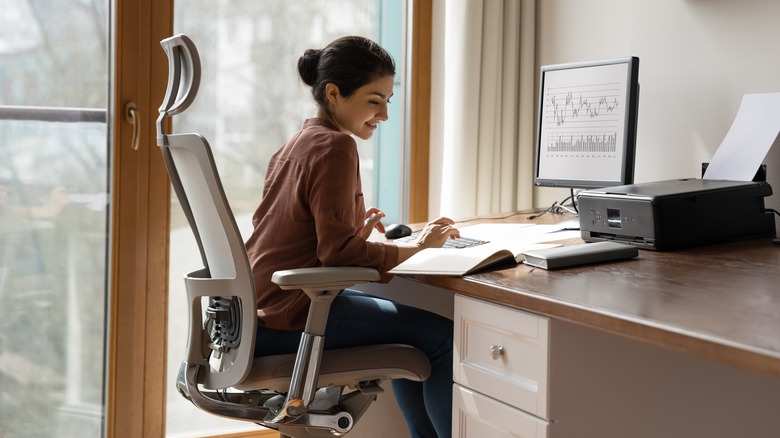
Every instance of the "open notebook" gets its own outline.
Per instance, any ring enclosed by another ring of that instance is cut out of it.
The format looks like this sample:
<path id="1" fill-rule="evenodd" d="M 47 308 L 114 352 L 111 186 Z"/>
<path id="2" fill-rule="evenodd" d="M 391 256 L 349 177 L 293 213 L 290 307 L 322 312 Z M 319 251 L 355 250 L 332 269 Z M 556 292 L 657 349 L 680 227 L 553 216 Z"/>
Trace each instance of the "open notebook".
<path id="1" fill-rule="evenodd" d="M 458 276 L 470 274 L 494 265 L 505 262 L 520 263 L 523 259 L 523 253 L 527 251 L 561 246 L 545 242 L 567 239 L 580 236 L 579 231 L 566 231 L 564 225 L 507 224 L 501 223 L 494 224 L 487 223 L 459 228 L 462 236 L 487 241 L 483 244 L 464 248 L 430 248 L 422 250 L 390 271 L 393 274 L 422 274 Z"/>

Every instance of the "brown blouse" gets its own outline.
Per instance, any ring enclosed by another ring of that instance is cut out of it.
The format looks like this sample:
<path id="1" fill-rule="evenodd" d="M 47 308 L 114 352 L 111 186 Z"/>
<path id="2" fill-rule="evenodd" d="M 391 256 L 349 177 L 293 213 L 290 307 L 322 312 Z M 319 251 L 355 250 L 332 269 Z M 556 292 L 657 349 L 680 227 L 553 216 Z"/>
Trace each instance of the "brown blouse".
<path id="1" fill-rule="evenodd" d="M 305 121 L 302 128 L 271 159 L 266 175 L 262 200 L 253 217 L 254 232 L 245 243 L 256 287 L 259 324 L 270 328 L 287 330 L 300 329 L 304 327 L 310 299 L 301 291 L 283 291 L 270 280 L 274 270 L 322 266 L 359 266 L 375 268 L 384 273 L 398 263 L 398 251 L 396 245 L 367 241 L 357 234 L 365 218 L 365 208 L 359 171 L 359 160 L 356 143 L 352 137 L 339 131 L 326 120 L 316 118 Z"/>

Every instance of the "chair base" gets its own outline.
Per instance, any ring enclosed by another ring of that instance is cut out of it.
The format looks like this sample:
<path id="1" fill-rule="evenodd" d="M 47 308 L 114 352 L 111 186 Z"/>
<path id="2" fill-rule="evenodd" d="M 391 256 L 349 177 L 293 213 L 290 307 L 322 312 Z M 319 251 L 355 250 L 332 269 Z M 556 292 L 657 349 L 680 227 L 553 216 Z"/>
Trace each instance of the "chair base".
<path id="1" fill-rule="evenodd" d="M 308 411 L 295 418 L 287 418 L 279 422 L 272 422 L 283 405 L 285 398 L 284 394 L 273 391 L 219 391 L 202 389 L 197 383 L 197 376 L 200 366 L 183 362 L 177 379 L 177 388 L 180 393 L 197 407 L 214 415 L 250 422 L 279 431 L 283 435 L 296 438 L 338 437 L 347 434 L 372 402 L 376 400 L 377 393 L 364 393 L 358 390 L 342 395 L 343 388 L 327 388 L 317 391 Z"/>

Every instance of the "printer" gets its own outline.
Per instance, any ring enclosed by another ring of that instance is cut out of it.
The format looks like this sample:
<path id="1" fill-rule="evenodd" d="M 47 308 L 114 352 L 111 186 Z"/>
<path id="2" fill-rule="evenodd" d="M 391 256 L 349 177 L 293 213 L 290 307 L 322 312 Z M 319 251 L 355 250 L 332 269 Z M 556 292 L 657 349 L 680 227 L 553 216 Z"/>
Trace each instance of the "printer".
<path id="1" fill-rule="evenodd" d="M 611 240 L 628 243 L 644 249 L 657 250 L 667 250 L 722 241 L 775 235 L 775 220 L 772 212 L 765 210 L 764 198 L 772 194 L 771 186 L 765 181 L 736 181 L 693 179 L 679 179 L 586 190 L 578 195 L 581 237 L 588 242 Z"/>

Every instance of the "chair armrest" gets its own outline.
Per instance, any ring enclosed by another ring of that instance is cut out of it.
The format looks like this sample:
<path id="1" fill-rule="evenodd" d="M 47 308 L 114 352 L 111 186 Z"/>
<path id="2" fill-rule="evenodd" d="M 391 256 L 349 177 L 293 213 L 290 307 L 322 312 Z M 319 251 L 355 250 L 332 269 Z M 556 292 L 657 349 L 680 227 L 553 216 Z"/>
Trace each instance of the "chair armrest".
<path id="1" fill-rule="evenodd" d="M 321 336 L 323 335 L 331 302 L 341 290 L 362 283 L 377 281 L 382 277 L 376 269 L 360 267 L 312 267 L 277 271 L 272 274 L 272 282 L 278 285 L 282 290 L 303 290 L 309 297 L 311 301 L 305 332 Z"/>
<path id="2" fill-rule="evenodd" d="M 380 280 L 380 274 L 376 269 L 357 267 L 314 267 L 277 271 L 272 274 L 272 282 L 284 290 L 303 290 L 311 300 L 305 328 L 297 352 L 289 390 L 283 407 L 269 423 L 284 422 L 304 414 L 307 410 L 316 390 L 324 343 L 324 335 L 331 303 L 341 290 L 357 284 Z"/>
<path id="3" fill-rule="evenodd" d="M 276 284 L 285 290 L 298 289 L 304 289 L 324 291 L 327 290 L 341 290 L 352 286 L 356 284 L 377 281 L 381 278 L 377 269 L 358 267 L 315 267 L 313 268 L 302 268 L 278 271 L 274 272 L 272 276 L 272 282 Z"/>

